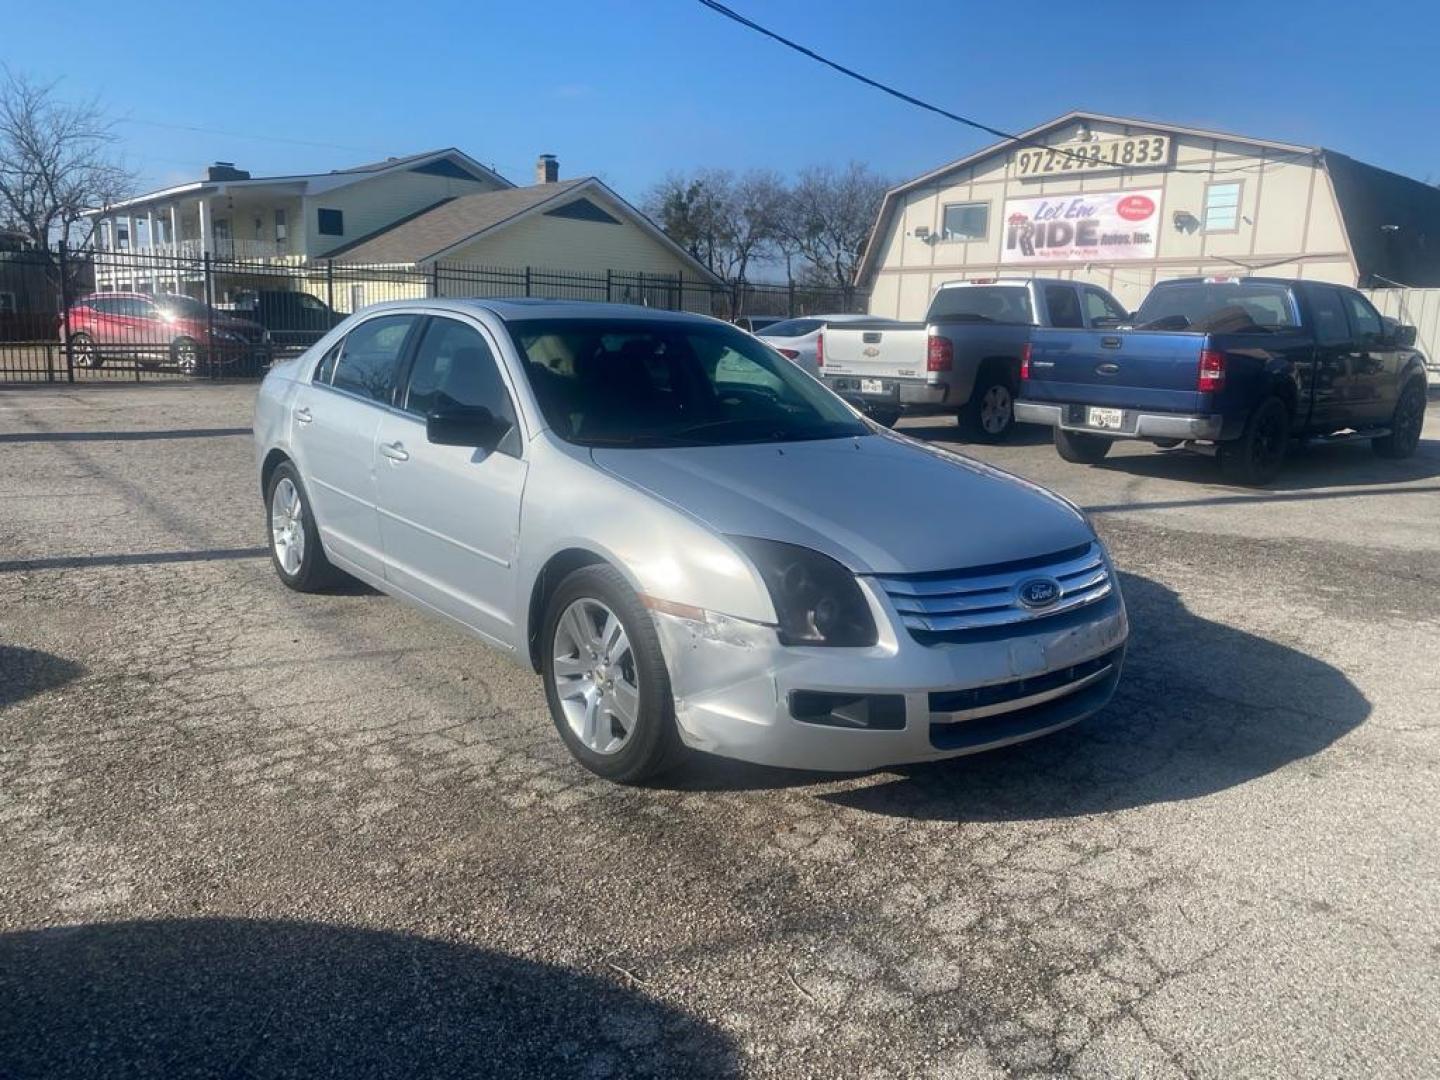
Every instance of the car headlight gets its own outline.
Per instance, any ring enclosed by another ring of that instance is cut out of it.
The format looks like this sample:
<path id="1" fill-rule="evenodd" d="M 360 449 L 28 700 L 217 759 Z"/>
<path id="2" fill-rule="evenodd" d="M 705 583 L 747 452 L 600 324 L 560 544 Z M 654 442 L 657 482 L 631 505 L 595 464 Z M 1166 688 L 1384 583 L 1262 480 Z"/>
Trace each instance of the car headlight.
<path id="1" fill-rule="evenodd" d="M 752 560 L 764 580 L 777 614 L 779 640 L 786 645 L 865 647 L 877 644 L 877 630 L 869 608 L 854 575 L 834 559 L 810 549 L 781 542 L 747 537 L 732 537 L 733 542 Z"/>

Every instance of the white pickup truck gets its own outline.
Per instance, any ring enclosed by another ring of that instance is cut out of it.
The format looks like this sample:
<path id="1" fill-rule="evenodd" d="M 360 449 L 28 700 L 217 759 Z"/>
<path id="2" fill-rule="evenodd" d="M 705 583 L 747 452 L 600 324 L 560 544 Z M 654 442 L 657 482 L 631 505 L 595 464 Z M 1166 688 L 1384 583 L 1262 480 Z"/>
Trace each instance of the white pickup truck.
<path id="1" fill-rule="evenodd" d="M 934 294 L 924 322 L 902 323 L 879 319 L 826 326 L 819 351 L 819 370 L 828 386 L 882 423 L 893 425 L 903 413 L 957 413 L 964 436 L 975 441 L 999 442 L 1013 425 L 1021 356 L 1034 326 L 1082 329 L 1114 327 L 1125 321 L 1129 314 L 1108 292 L 1094 285 L 1064 279 L 994 278 L 944 283 Z"/>

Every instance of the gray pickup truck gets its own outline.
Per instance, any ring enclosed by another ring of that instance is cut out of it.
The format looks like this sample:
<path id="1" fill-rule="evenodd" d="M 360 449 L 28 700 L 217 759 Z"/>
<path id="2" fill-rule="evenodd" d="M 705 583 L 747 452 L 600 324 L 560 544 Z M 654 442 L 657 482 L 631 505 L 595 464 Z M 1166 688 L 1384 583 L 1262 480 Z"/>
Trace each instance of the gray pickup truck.
<path id="1" fill-rule="evenodd" d="M 1035 326 L 1080 329 L 1114 327 L 1127 319 L 1127 312 L 1108 292 L 1094 285 L 1062 279 L 998 278 L 944 283 L 934 294 L 924 322 L 904 323 L 882 320 L 826 326 L 819 351 L 819 371 L 828 386 L 878 421 L 891 426 L 905 413 L 957 413 L 964 436 L 970 440 L 992 442 L 1003 439 L 1014 422 L 1014 398 L 1019 388 L 1021 352 Z"/>

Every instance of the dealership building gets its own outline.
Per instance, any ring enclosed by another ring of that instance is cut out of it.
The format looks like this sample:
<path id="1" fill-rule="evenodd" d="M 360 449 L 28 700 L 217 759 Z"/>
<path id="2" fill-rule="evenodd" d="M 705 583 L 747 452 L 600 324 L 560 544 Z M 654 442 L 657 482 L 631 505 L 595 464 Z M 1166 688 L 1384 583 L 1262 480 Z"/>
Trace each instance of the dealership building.
<path id="1" fill-rule="evenodd" d="M 945 281 L 1014 275 L 1072 278 L 1100 284 L 1133 309 L 1155 281 L 1189 275 L 1261 274 L 1323 280 L 1367 288 L 1440 287 L 1440 189 L 1324 149 L 1087 112 L 1075 111 L 902 184 L 887 193 L 858 271 L 858 284 L 869 289 L 872 315 L 920 319 L 934 289 Z"/>

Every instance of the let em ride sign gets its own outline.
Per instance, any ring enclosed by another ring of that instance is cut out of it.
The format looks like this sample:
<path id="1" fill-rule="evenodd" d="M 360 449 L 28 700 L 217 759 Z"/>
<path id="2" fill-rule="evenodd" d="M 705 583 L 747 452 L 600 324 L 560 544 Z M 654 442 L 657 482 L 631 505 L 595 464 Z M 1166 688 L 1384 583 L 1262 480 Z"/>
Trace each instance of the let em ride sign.
<path id="1" fill-rule="evenodd" d="M 1000 262 L 1009 264 L 1130 260 L 1155 258 L 1157 245 L 1161 189 L 1091 194 L 1069 194 L 1006 200 L 1005 205 L 1005 229 Z"/>

